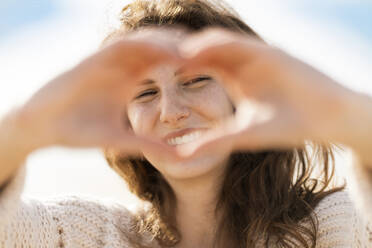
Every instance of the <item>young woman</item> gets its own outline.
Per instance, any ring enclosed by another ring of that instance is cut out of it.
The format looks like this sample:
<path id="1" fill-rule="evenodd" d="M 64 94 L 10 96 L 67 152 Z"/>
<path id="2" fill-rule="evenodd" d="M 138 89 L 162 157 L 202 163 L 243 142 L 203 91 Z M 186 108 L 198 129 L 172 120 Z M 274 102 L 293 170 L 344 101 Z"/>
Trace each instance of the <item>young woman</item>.
<path id="1" fill-rule="evenodd" d="M 122 27 L 106 37 L 101 50 L 47 84 L 25 104 L 7 115 L 1 122 L 0 135 L 1 182 L 0 241 L 1 247 L 353 247 L 372 247 L 371 234 L 368 227 L 369 210 L 372 206 L 372 158 L 369 151 L 372 141 L 369 128 L 372 124 L 372 99 L 342 87 L 327 76 L 281 51 L 268 45 L 229 8 L 221 4 L 202 0 L 170 1 L 143 1 L 134 1 L 122 10 Z M 104 203 L 72 197 L 46 202 L 20 199 L 24 174 L 23 162 L 32 151 L 52 145 L 60 145 L 74 147 L 103 147 L 109 164 L 125 179 L 132 191 L 148 204 L 133 214 L 121 205 Z M 358 177 L 354 199 L 365 210 L 357 212 L 347 193 L 340 188 L 330 186 L 334 173 L 332 143 L 340 143 L 353 149 L 353 174 Z"/>

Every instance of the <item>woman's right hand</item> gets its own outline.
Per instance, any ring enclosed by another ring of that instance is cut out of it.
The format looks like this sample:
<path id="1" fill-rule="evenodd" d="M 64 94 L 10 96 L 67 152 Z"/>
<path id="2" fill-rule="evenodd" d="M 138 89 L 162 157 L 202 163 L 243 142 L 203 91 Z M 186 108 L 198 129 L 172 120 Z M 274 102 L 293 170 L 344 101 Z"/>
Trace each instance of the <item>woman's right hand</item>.
<path id="1" fill-rule="evenodd" d="M 130 154 L 135 154 L 139 152 L 141 147 L 148 149 L 169 149 L 169 147 L 148 138 L 140 137 L 133 134 L 127 121 L 125 107 L 128 95 L 136 81 L 145 75 L 148 70 L 162 63 L 172 63 L 178 60 L 172 46 L 156 43 L 156 36 L 161 36 L 164 41 L 164 32 L 148 30 L 132 35 L 125 36 L 107 46 L 88 58 L 72 69 L 57 77 L 37 92 L 20 108 L 15 113 L 18 136 L 34 150 L 38 148 L 54 145 L 58 145 L 74 147 L 111 147 Z"/>

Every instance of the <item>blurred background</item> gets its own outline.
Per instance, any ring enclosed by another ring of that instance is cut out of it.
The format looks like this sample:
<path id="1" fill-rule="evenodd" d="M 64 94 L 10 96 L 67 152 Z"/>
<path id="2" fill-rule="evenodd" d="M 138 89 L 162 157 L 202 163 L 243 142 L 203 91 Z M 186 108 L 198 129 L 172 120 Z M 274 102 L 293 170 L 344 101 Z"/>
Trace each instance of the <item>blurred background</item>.
<path id="1" fill-rule="evenodd" d="M 130 1 L 122 0 L 0 0 L 0 116 L 25 101 L 34 92 L 55 76 L 65 71 L 96 50 L 102 40 L 108 32 L 118 26 L 118 13 Z M 283 49 L 329 75 L 345 86 L 372 95 L 372 1 L 344 0 L 314 0 L 310 1 L 268 0 L 227 0 L 248 24 L 270 43 Z M 77 150 L 55 147 L 36 152 L 30 156 L 27 162 L 27 176 L 24 196 L 43 198 L 61 195 L 84 195 L 96 198 L 108 198 L 123 202 L 128 205 L 135 203 L 135 198 L 127 192 L 125 183 L 108 167 L 99 149 Z M 340 175 L 344 173 L 346 154 L 340 153 L 337 157 L 338 168 Z"/>

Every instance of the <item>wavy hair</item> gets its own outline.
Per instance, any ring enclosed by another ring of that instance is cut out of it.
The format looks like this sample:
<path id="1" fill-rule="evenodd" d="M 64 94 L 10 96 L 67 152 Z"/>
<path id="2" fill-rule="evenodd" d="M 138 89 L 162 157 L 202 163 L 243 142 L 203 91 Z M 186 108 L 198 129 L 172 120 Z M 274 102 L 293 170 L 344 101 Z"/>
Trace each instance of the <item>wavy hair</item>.
<path id="1" fill-rule="evenodd" d="M 260 242 L 266 247 L 273 245 L 277 247 L 316 247 L 318 220 L 313 210 L 323 198 L 332 193 L 343 189 L 343 187 L 330 187 L 334 176 L 334 145 L 309 142 L 301 148 L 296 148 L 285 150 L 268 150 L 256 152 L 236 152 L 231 155 L 216 207 L 214 212 L 222 214 L 222 221 L 216 229 L 214 247 L 236 247 L 241 248 L 256 247 Z M 128 184 L 130 191 L 146 202 L 150 202 L 150 208 L 137 213 L 133 225 L 133 229 L 129 238 L 135 247 L 148 247 L 142 237 L 144 233 L 149 233 L 162 247 L 173 247 L 182 239 L 177 229 L 175 210 L 177 204 L 173 190 L 159 171 L 144 158 L 129 157 L 108 149 L 104 151 L 107 162 Z M 221 1 L 193 0 L 136 0 L 122 9 L 121 16 L 121 27 L 109 35 L 106 40 L 110 39 L 119 33 L 128 32 L 147 26 L 182 26 L 193 32 L 209 27 L 219 27 L 256 37 L 263 41 L 248 25 L 244 23 L 236 12 Z M 314 170 L 318 172 L 315 177 Z"/>

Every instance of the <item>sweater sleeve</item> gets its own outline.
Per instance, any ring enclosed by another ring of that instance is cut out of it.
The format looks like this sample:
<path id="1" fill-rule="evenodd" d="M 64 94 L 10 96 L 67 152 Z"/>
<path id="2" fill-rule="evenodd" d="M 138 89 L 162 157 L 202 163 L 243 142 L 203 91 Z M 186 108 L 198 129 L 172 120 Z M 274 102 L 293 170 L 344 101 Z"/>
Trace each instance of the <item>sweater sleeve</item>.
<path id="1" fill-rule="evenodd" d="M 348 169 L 348 186 L 350 190 L 352 199 L 354 201 L 357 208 L 359 210 L 365 214 L 365 218 L 369 219 L 369 222 L 372 223 L 372 169 L 367 168 L 366 166 L 362 166 L 360 161 L 358 160 L 358 156 L 350 151 L 348 155 L 348 162 L 350 165 Z"/>
<path id="2" fill-rule="evenodd" d="M 132 224 L 132 215 L 127 208 L 117 203 L 113 202 L 92 199 L 87 197 L 63 196 L 41 200 L 23 197 L 21 196 L 24 184 L 26 168 L 22 166 L 0 193 L 0 247 L 56 247 L 60 248 L 65 247 L 104 247 L 119 248 L 131 247 L 129 244 L 129 236 Z"/>
<path id="3" fill-rule="evenodd" d="M 132 221 L 132 215 L 126 207 L 112 201 L 98 200 L 85 196 L 64 196 L 48 200 L 44 202 L 53 219 L 57 223 L 58 242 L 60 247 L 99 247 L 122 248 L 131 247 L 129 244 L 129 238 Z"/>
<path id="4" fill-rule="evenodd" d="M 5 184 L 1 185 L 0 198 L 0 220 L 1 226 L 10 219 L 15 213 L 20 200 L 20 197 L 23 190 L 25 177 L 25 166 L 21 166 L 16 172 Z"/>
<path id="5" fill-rule="evenodd" d="M 57 247 L 58 237 L 52 233 L 56 233 L 57 227 L 52 217 L 44 206 L 40 202 L 24 199 L 22 199 L 21 195 L 23 191 L 26 169 L 23 165 L 8 182 L 0 193 L 0 247 Z"/>
<path id="6" fill-rule="evenodd" d="M 351 247 L 356 248 L 372 248 L 372 236 L 370 223 L 358 212 L 354 206 L 354 204 L 349 197 L 348 193 L 344 192 L 336 192 L 323 199 L 318 205 L 315 210 L 316 215 L 319 223 L 318 229 L 317 248 L 347 248 Z"/>

